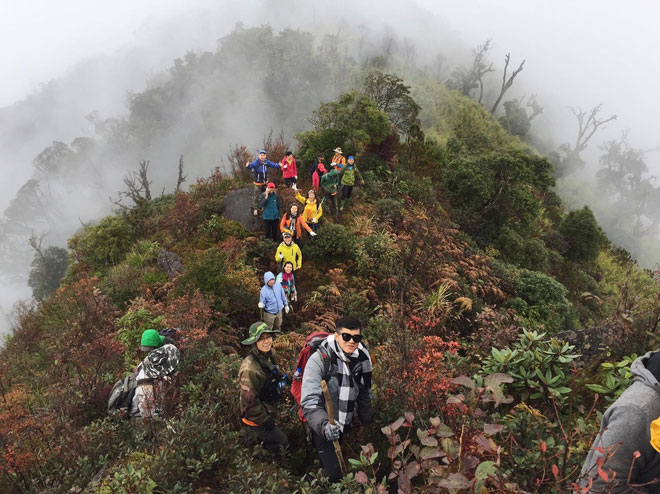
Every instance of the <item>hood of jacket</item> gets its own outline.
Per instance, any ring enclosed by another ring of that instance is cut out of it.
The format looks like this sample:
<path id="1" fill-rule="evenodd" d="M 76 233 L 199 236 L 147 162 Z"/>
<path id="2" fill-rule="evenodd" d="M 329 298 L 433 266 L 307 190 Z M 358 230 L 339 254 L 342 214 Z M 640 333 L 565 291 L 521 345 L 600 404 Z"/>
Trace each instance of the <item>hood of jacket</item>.
<path id="1" fill-rule="evenodd" d="M 271 272 L 269 271 L 264 274 L 264 284 L 266 284 L 266 286 L 271 279 L 275 279 L 275 275 Z"/>
<path id="2" fill-rule="evenodd" d="M 657 390 L 660 399 L 660 383 L 657 377 L 647 368 L 647 364 L 652 355 L 657 354 L 660 350 L 651 351 L 642 356 L 637 358 L 631 365 L 631 372 L 635 382 L 640 382 Z"/>

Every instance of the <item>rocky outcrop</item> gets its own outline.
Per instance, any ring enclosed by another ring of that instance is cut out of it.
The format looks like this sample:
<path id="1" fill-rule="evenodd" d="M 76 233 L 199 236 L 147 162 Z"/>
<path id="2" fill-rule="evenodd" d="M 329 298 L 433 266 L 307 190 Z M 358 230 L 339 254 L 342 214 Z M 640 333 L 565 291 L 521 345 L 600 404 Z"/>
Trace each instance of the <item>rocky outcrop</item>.
<path id="1" fill-rule="evenodd" d="M 264 226 L 260 216 L 254 217 L 252 210 L 252 201 L 253 187 L 247 187 L 245 188 L 229 191 L 224 198 L 221 205 L 222 209 L 222 215 L 226 218 L 240 223 L 247 231 L 252 232 L 263 230 Z"/>

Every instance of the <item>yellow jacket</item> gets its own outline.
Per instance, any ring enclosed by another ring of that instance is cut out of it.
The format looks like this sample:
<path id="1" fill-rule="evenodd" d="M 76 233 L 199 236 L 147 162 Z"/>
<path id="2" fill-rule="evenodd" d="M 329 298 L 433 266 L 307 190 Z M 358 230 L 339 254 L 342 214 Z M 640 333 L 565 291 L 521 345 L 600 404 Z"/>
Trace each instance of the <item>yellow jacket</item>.
<path id="1" fill-rule="evenodd" d="M 300 249 L 297 244 L 292 241 L 290 245 L 287 245 L 284 241 L 280 243 L 275 255 L 275 260 L 278 262 L 282 262 L 282 264 L 289 261 L 293 263 L 293 269 L 296 270 L 300 268 L 302 264 L 302 254 Z"/>
<path id="2" fill-rule="evenodd" d="M 310 203 L 308 198 L 307 200 L 299 191 L 296 195 L 296 199 L 301 203 L 304 204 L 304 209 L 302 215 L 304 220 L 308 223 L 318 223 L 318 221 L 322 215 L 322 206 L 319 205 L 316 199 L 314 203 Z M 312 220 L 316 219 L 316 221 Z"/>

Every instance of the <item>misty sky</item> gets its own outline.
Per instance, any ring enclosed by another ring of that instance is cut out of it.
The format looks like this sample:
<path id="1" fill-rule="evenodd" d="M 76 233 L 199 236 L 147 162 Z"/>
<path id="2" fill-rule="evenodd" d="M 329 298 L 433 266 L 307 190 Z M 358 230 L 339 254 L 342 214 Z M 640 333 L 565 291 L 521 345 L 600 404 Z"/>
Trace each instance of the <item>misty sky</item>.
<path id="1" fill-rule="evenodd" d="M 444 77 L 448 78 L 457 63 L 469 64 L 471 48 L 492 38 L 491 60 L 497 72 L 487 75 L 486 86 L 493 89 L 499 87 L 504 54 L 510 51 L 514 68 L 525 57 L 526 65 L 507 97 L 534 94 L 545 112 L 534 121 L 532 131 L 559 144 L 574 141 L 576 125 L 568 106 L 587 108 L 604 103 L 604 116 L 616 113 L 619 119 L 598 135 L 586 156 L 594 167 L 600 144 L 630 128 L 630 144 L 643 149 L 660 145 L 660 101 L 656 96 L 660 81 L 660 31 L 656 26 L 660 11 L 660 4 L 650 0 L 625 2 L 604 0 L 404 0 L 375 3 L 357 0 L 205 0 L 25 0 L 20 2 L 0 1 L 0 109 L 37 93 L 41 85 L 51 80 L 74 76 L 81 86 L 66 101 L 51 105 L 58 113 L 27 146 L 15 148 L 13 155 L 0 155 L 0 211 L 5 208 L 19 187 L 33 174 L 31 159 L 54 140 L 69 142 L 75 137 L 94 134 L 84 116 L 97 109 L 104 118 L 125 114 L 126 92 L 143 90 L 149 80 L 170 68 L 175 57 L 182 57 L 188 51 L 216 50 L 217 40 L 232 31 L 238 21 L 249 27 L 270 23 L 276 32 L 288 26 L 321 34 L 355 35 L 355 26 L 365 25 L 374 41 L 386 30 L 394 31 L 400 41 L 414 41 L 419 53 L 417 63 L 431 61 L 441 51 L 449 61 Z M 660 176 L 660 152 L 646 156 L 654 175 Z M 2 306 L 10 307 L 0 287 L 0 331 L 2 327 Z M 11 293 L 9 299 L 15 300 L 16 287 L 3 287 Z M 27 286 L 19 296 L 28 295 Z"/>

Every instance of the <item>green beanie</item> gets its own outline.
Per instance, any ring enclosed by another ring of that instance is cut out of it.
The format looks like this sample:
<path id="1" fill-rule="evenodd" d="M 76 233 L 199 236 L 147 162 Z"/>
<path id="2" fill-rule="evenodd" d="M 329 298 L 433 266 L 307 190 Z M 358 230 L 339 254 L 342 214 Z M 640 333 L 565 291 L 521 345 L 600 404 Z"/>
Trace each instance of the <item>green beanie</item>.
<path id="1" fill-rule="evenodd" d="M 162 346 L 164 342 L 165 337 L 161 335 L 154 329 L 148 329 L 143 332 L 141 339 L 141 347 L 151 347 L 156 348 Z"/>

